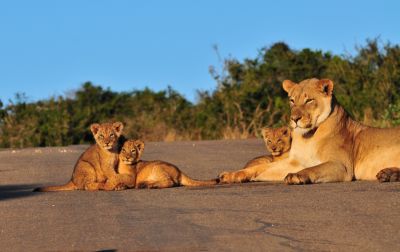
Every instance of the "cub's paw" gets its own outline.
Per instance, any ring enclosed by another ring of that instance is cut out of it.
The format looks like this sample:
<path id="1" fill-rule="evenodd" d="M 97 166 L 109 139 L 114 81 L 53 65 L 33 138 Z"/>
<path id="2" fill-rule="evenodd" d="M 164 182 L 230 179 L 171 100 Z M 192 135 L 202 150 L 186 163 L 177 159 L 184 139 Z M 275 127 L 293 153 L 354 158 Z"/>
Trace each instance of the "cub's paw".
<path id="1" fill-rule="evenodd" d="M 114 190 L 117 191 L 128 189 L 129 188 L 125 185 L 123 184 L 119 184 L 115 186 Z"/>
<path id="2" fill-rule="evenodd" d="M 386 168 L 378 172 L 376 176 L 379 182 L 393 182 L 400 181 L 400 168 L 393 167 L 391 168 Z"/>
<path id="3" fill-rule="evenodd" d="M 310 177 L 304 174 L 296 173 L 290 173 L 285 177 L 284 182 L 289 185 L 294 185 L 307 184 L 311 183 Z"/>

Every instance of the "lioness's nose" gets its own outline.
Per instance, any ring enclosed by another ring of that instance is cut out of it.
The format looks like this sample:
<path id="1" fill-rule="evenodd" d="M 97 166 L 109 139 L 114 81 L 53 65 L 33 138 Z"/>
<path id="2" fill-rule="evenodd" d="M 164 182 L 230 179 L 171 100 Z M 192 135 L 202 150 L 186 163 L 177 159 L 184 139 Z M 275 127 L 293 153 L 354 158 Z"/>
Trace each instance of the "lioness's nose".
<path id="1" fill-rule="evenodd" d="M 296 124 L 298 120 L 299 121 L 301 119 L 301 115 L 295 114 L 293 115 L 291 115 L 291 120 L 295 122 Z"/>

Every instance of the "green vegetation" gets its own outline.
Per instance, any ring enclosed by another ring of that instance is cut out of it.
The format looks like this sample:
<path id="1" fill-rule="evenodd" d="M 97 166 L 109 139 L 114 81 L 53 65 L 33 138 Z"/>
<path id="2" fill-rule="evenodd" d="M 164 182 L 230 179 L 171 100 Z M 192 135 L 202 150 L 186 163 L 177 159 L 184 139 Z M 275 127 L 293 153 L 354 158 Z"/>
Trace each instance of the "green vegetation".
<path id="1" fill-rule="evenodd" d="M 155 92 L 149 89 L 118 93 L 87 82 L 71 97 L 56 97 L 36 102 L 27 102 L 25 95 L 17 94 L 13 102 L 6 106 L 0 101 L 0 147 L 19 147 L 79 144 L 92 141 L 88 128 L 91 123 L 115 120 L 122 120 L 126 125 L 126 135 L 155 141 L 247 138 L 259 135 L 260 127 L 281 125 L 287 123 L 288 105 L 286 96 L 280 85 L 285 78 L 297 81 L 312 77 L 333 79 L 335 86 L 335 93 L 338 99 L 356 119 L 373 126 L 391 126 L 400 124 L 400 46 L 387 43 L 383 45 L 376 40 L 368 40 L 364 46 L 359 47 L 355 56 L 337 55 L 317 50 L 304 49 L 299 51 L 292 49 L 284 43 L 278 43 L 260 50 L 256 59 L 246 59 L 242 62 L 234 59 L 225 59 L 221 71 L 210 68 L 210 72 L 218 85 L 213 92 L 198 92 L 198 102 L 194 105 L 170 87 L 166 91 Z"/>

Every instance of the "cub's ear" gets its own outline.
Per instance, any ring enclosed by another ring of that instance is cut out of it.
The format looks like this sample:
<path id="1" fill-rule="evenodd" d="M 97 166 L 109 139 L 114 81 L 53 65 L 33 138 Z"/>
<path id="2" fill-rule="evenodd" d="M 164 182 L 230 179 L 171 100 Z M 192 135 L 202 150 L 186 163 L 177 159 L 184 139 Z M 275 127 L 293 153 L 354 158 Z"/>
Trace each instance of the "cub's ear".
<path id="1" fill-rule="evenodd" d="M 112 124 L 113 128 L 119 136 L 120 135 L 122 134 L 122 131 L 124 127 L 122 122 L 116 122 Z"/>
<path id="2" fill-rule="evenodd" d="M 264 139 L 266 139 L 268 134 L 271 130 L 270 128 L 262 128 L 261 131 L 261 133 Z"/>
<path id="3" fill-rule="evenodd" d="M 145 146 L 144 142 L 141 140 L 136 140 L 135 142 L 135 146 L 137 147 L 139 151 L 143 151 Z"/>
<path id="4" fill-rule="evenodd" d="M 333 90 L 334 85 L 332 80 L 328 79 L 320 79 L 317 85 L 318 89 L 328 96 L 332 96 Z"/>
<path id="5" fill-rule="evenodd" d="M 289 128 L 290 127 L 285 126 L 281 128 L 281 131 L 284 136 L 290 136 L 291 132 Z"/>
<path id="6" fill-rule="evenodd" d="M 96 123 L 90 125 L 90 129 L 93 135 L 96 135 L 98 132 L 100 128 L 100 124 Z"/>
<path id="7" fill-rule="evenodd" d="M 282 84 L 282 86 L 285 92 L 289 93 L 290 89 L 295 85 L 297 84 L 290 80 L 284 80 Z"/>

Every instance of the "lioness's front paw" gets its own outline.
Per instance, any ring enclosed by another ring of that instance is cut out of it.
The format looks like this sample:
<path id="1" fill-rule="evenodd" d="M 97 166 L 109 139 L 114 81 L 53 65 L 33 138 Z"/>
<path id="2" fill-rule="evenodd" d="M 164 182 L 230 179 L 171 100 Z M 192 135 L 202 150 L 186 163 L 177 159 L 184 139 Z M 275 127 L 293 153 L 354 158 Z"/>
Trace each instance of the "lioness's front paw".
<path id="1" fill-rule="evenodd" d="M 378 172 L 376 176 L 379 182 L 393 182 L 400 181 L 400 169 L 398 168 L 392 167 L 394 168 L 386 168 Z"/>
<path id="2" fill-rule="evenodd" d="M 245 173 L 241 171 L 237 172 L 224 172 L 219 175 L 219 183 L 238 183 L 247 182 L 248 180 Z"/>
<path id="3" fill-rule="evenodd" d="M 311 183 L 311 181 L 309 177 L 307 175 L 298 173 L 290 173 L 285 177 L 284 181 L 286 184 L 291 185 L 307 184 Z"/>

